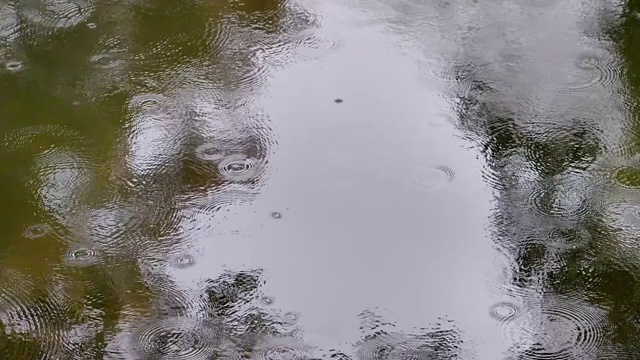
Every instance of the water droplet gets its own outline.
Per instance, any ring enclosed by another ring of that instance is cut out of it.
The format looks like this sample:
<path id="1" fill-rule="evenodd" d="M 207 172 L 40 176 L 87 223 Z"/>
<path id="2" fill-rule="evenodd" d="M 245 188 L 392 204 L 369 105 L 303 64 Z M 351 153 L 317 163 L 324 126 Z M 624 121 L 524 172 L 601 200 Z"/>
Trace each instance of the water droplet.
<path id="1" fill-rule="evenodd" d="M 283 315 L 289 320 L 292 321 L 296 321 L 298 319 L 298 315 L 296 313 L 292 312 L 288 312 Z"/>
<path id="2" fill-rule="evenodd" d="M 94 265 L 98 262 L 98 258 L 96 250 L 92 248 L 88 247 L 75 247 L 67 252 L 66 257 L 66 264 L 70 266 L 77 266 L 81 267 Z"/>
<path id="3" fill-rule="evenodd" d="M 272 218 L 276 219 L 280 219 L 282 216 L 282 214 L 278 212 L 272 212 L 271 215 Z"/>
<path id="4" fill-rule="evenodd" d="M 25 229 L 22 236 L 32 239 L 34 239 L 42 237 L 46 235 L 51 231 L 51 227 L 45 224 L 36 224 L 38 225 L 33 225 Z"/>
<path id="5" fill-rule="evenodd" d="M 188 254 L 182 254 L 175 256 L 171 259 L 170 263 L 173 267 L 177 268 L 182 269 L 190 267 L 195 264 L 195 258 L 192 256 Z"/>
<path id="6" fill-rule="evenodd" d="M 272 297 L 266 296 L 262 296 L 261 299 L 262 303 L 266 305 L 272 305 L 274 301 Z"/>
<path id="7" fill-rule="evenodd" d="M 239 182 L 249 180 L 257 176 L 261 169 L 257 161 L 244 155 L 230 155 L 221 160 L 218 167 L 221 175 L 226 180 Z"/>
<path id="8" fill-rule="evenodd" d="M 10 61 L 5 64 L 5 67 L 8 71 L 13 72 L 17 72 L 21 71 L 24 67 L 23 63 L 19 61 Z"/>
<path id="9" fill-rule="evenodd" d="M 337 103 L 342 103 L 343 101 L 343 99 L 337 98 L 339 99 L 335 99 L 334 102 Z"/>
<path id="10" fill-rule="evenodd" d="M 501 302 L 492 306 L 490 311 L 490 315 L 494 318 L 500 321 L 507 321 L 517 317 L 520 312 L 519 308 L 514 304 L 507 302 Z"/>
<path id="11" fill-rule="evenodd" d="M 419 169 L 416 173 L 414 179 L 414 183 L 420 187 L 424 189 L 432 189 L 445 184 L 452 182 L 455 176 L 454 171 L 448 167 L 444 166 L 434 166 L 436 167 Z"/>
<path id="12" fill-rule="evenodd" d="M 220 341 L 218 331 L 211 325 L 193 318 L 181 317 L 169 317 L 160 320 L 149 325 L 136 334 L 138 349 L 147 355 L 178 359 L 204 359 L 212 356 Z"/>
<path id="13" fill-rule="evenodd" d="M 195 153 L 197 157 L 203 160 L 210 161 L 219 161 L 223 159 L 226 153 L 221 149 L 221 147 L 213 143 L 206 143 L 201 145 L 196 148 Z"/>

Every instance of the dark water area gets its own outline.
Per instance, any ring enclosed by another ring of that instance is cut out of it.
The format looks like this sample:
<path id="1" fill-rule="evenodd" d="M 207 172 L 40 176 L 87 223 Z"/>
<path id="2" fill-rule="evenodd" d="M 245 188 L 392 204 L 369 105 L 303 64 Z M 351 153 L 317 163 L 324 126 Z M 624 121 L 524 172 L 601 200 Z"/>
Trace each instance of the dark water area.
<path id="1" fill-rule="evenodd" d="M 191 1 L 27 0 L 0 2 L 0 282 L 0 359 L 224 359 L 449 360 L 640 359 L 640 7 L 640 1 L 544 0 L 487 1 L 467 0 L 235 0 Z"/>

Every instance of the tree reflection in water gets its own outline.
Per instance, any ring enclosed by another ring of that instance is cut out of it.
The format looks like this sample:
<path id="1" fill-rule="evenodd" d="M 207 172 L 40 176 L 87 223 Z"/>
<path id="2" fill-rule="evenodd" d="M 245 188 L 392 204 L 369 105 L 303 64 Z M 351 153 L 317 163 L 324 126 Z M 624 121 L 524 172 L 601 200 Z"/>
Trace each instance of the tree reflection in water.
<path id="1" fill-rule="evenodd" d="M 41 300 L 34 301 L 31 307 L 23 309 L 25 314 L 36 312 L 36 320 L 42 322 L 36 332 L 27 332 L 18 336 L 5 331 L 1 337 L 2 356 L 18 358 L 127 358 L 132 355 L 138 359 L 215 359 L 219 358 L 286 359 L 308 359 L 318 355 L 329 358 L 370 360 L 385 359 L 473 359 L 472 354 L 461 355 L 463 339 L 453 320 L 443 319 L 429 327 L 422 328 L 411 334 L 393 331 L 394 324 L 384 320 L 372 311 L 365 311 L 360 314 L 363 337 L 354 347 L 354 357 L 334 349 L 318 349 L 304 342 L 303 329 L 296 324 L 295 319 L 276 307 L 272 299 L 261 293 L 261 270 L 226 272 L 203 283 L 203 292 L 195 298 L 191 292 L 183 294 L 174 291 L 170 299 L 157 300 L 151 308 L 150 321 L 142 319 L 127 331 L 118 327 L 118 313 L 102 314 L 97 311 L 87 312 L 88 304 L 73 304 L 61 302 L 50 294 L 44 294 Z M 126 304 L 119 304 L 118 296 L 106 297 L 112 289 L 99 287 L 106 281 L 93 272 L 87 279 L 95 284 L 94 293 L 88 291 L 85 300 L 98 299 L 102 304 L 92 303 L 94 309 L 121 309 L 127 313 Z M 95 320 L 102 319 L 102 328 L 94 328 Z M 179 298 L 191 300 L 176 304 Z"/>
<path id="2" fill-rule="evenodd" d="M 637 295 L 638 272 L 637 249 L 628 252 L 629 235 L 622 224 L 629 221 L 629 209 L 637 206 L 637 184 L 631 189 L 633 170 L 618 174 L 618 169 L 633 169 L 637 156 L 637 100 L 622 106 L 618 104 L 637 98 L 637 52 L 632 44 L 637 37 L 637 2 L 626 1 L 623 8 L 603 6 L 596 14 L 584 15 L 579 29 L 573 29 L 570 21 L 562 20 L 568 29 L 561 39 L 551 44 L 536 42 L 536 34 L 524 34 L 517 43 L 506 43 L 497 51 L 500 61 L 486 62 L 471 44 L 450 71 L 459 75 L 453 91 L 459 127 L 464 137 L 480 149 L 487 163 L 485 177 L 496 191 L 496 208 L 492 216 L 495 243 L 509 263 L 505 271 L 505 278 L 490 286 L 506 300 L 494 306 L 493 312 L 512 347 L 506 357 L 510 359 L 576 358 L 637 358 L 639 337 Z M 550 53 L 559 58 L 567 54 L 566 67 L 550 68 L 536 58 Z M 587 19 L 600 27 L 596 37 L 592 27 L 582 28 Z M 546 9 L 537 15 L 550 21 L 553 12 Z M 547 80 L 534 82 L 535 74 L 545 74 Z M 548 77 L 561 70 L 568 74 Z M 507 68 L 518 69 L 517 73 L 508 73 Z M 621 189 L 620 177 L 627 183 Z M 568 42 L 558 49 L 558 43 Z"/>

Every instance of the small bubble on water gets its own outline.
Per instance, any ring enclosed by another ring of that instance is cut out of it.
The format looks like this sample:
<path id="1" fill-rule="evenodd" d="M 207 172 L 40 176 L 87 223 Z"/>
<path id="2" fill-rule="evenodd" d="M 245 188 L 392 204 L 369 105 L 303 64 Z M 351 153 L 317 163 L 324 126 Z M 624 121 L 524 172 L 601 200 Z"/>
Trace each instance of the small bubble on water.
<path id="1" fill-rule="evenodd" d="M 89 266 L 95 264 L 97 261 L 97 253 L 94 249 L 87 247 L 76 247 L 67 252 L 66 257 L 66 264 L 70 266 Z"/>
<path id="2" fill-rule="evenodd" d="M 39 238 L 46 235 L 50 230 L 49 226 L 45 224 L 38 224 L 29 227 L 24 230 L 23 235 L 28 238 L 33 239 Z"/>
<path id="3" fill-rule="evenodd" d="M 576 62 L 576 67 L 583 70 L 593 70 L 598 68 L 600 60 L 600 59 L 596 58 L 598 57 L 585 55 L 586 56 L 581 56 Z"/>
<path id="4" fill-rule="evenodd" d="M 17 72 L 23 69 L 23 63 L 19 61 L 10 61 L 5 64 L 5 67 L 8 71 L 13 72 Z"/>
<path id="5" fill-rule="evenodd" d="M 343 101 L 343 99 L 338 98 L 333 101 L 336 103 L 342 103 Z"/>
<path id="6" fill-rule="evenodd" d="M 274 299 L 271 297 L 267 296 L 263 296 L 261 299 L 262 303 L 266 305 L 270 305 L 273 304 Z"/>
<path id="7" fill-rule="evenodd" d="M 98 26 L 94 23 L 88 23 L 87 26 L 90 29 L 94 29 Z"/>
<path id="8" fill-rule="evenodd" d="M 176 268 L 183 269 L 191 266 L 195 264 L 195 258 L 192 256 L 188 254 L 182 254 L 175 256 L 171 261 L 171 265 Z"/>
<path id="9" fill-rule="evenodd" d="M 500 321 L 506 321 L 514 318 L 520 313 L 520 309 L 514 304 L 507 302 L 501 302 L 492 306 L 490 311 L 490 315 L 494 318 Z"/>
<path id="10" fill-rule="evenodd" d="M 280 219 L 282 216 L 282 214 L 278 212 L 272 212 L 271 215 L 272 218 L 276 219 Z"/>
<path id="11" fill-rule="evenodd" d="M 288 320 L 292 321 L 296 321 L 298 319 L 298 315 L 296 313 L 292 312 L 288 312 L 284 315 Z"/>
<path id="12" fill-rule="evenodd" d="M 230 155 L 222 159 L 218 165 L 219 171 L 223 178 L 227 180 L 240 182 L 249 180 L 257 176 L 261 169 L 258 161 L 241 154 L 237 154 L 235 155 Z"/>

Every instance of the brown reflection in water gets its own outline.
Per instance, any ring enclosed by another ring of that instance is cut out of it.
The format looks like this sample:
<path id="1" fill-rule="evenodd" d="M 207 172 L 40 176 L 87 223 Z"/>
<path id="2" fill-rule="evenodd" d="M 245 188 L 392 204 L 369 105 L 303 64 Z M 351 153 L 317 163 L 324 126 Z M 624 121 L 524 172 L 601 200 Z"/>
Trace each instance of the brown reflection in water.
<path id="1" fill-rule="evenodd" d="M 292 60 L 295 34 L 314 25 L 314 20 L 301 9 L 282 1 L 206 2 L 142 2 L 112 3 L 99 1 L 76 4 L 46 1 L 6 9 L 3 23 L 20 22 L 11 38 L 2 38 L 0 58 L 7 63 L 7 71 L 0 72 L 0 109 L 2 137 L 1 201 L 12 206 L 0 209 L 4 232 L 0 250 L 0 317 L 2 324 L 0 355 L 4 358 L 106 358 L 135 353 L 148 357 L 161 354 L 196 359 L 221 351 L 246 352 L 267 337 L 287 337 L 292 317 L 267 313 L 249 306 L 257 290 L 257 272 L 229 273 L 204 285 L 204 295 L 183 289 L 165 272 L 168 265 L 181 271 L 197 260 L 191 243 L 198 235 L 191 232 L 190 224 L 195 216 L 215 217 L 227 205 L 252 200 L 266 177 L 273 136 L 268 119 L 253 102 L 271 70 Z M 214 143 L 221 158 L 203 156 L 200 146 Z M 220 343 L 226 336 L 241 340 L 250 347 L 238 350 L 231 342 Z"/>
<path id="2" fill-rule="evenodd" d="M 509 263 L 504 277 L 489 285 L 506 300 L 490 309 L 511 349 L 504 357 L 510 359 L 610 358 L 621 359 L 635 358 L 640 332 L 636 320 L 640 311 L 637 305 L 637 251 L 627 251 L 628 241 L 624 228 L 634 221 L 625 210 L 612 214 L 621 202 L 634 207 L 638 200 L 637 195 L 627 189 L 621 191 L 615 173 L 619 163 L 629 164 L 635 161 L 635 140 L 631 144 L 620 129 L 629 128 L 627 113 L 619 108 L 620 89 L 628 86 L 622 81 L 632 81 L 631 89 L 623 97 L 637 98 L 635 81 L 623 77 L 624 72 L 636 73 L 636 52 L 629 50 L 630 39 L 635 37 L 634 16 L 624 15 L 601 25 L 608 32 L 594 40 L 592 28 L 579 30 L 576 37 L 593 46 L 590 52 L 572 51 L 573 44 L 559 50 L 553 45 L 543 46 L 531 40 L 543 32 L 522 35 L 518 44 L 504 44 L 503 54 L 518 51 L 522 56 L 510 62 L 484 63 L 473 49 L 459 58 L 450 72 L 459 74 L 455 89 L 459 128 L 463 136 L 480 148 L 486 160 L 485 178 L 496 190 L 496 209 L 492 216 L 495 243 Z M 532 51 L 541 51 L 567 65 L 565 75 L 534 83 L 532 74 L 539 70 L 546 77 L 556 71 L 530 59 L 541 55 Z M 508 78 L 495 69 L 507 64 L 518 69 L 518 74 Z M 536 96 L 536 88 L 544 88 L 554 95 L 545 99 Z M 625 13 L 634 13 L 637 4 L 627 1 Z M 572 39 L 573 33 L 563 33 L 563 41 Z"/>
<path id="3" fill-rule="evenodd" d="M 304 341 L 304 331 L 286 309 L 279 309 L 276 301 L 261 292 L 260 288 L 264 283 L 261 270 L 227 271 L 200 284 L 201 294 L 178 290 L 157 296 L 145 311 L 152 316 L 142 318 L 132 312 L 131 303 L 122 303 L 123 299 L 113 292 L 113 285 L 98 273 L 86 274 L 84 301 L 70 302 L 58 297 L 66 294 L 43 293 L 13 318 L 14 324 L 22 318 L 26 332 L 23 336 L 2 336 L 2 354 L 8 356 L 23 356 L 29 358 L 64 356 L 68 357 L 85 356 L 102 358 L 134 356 L 141 359 L 162 358 L 198 359 L 205 358 L 261 358 L 270 359 L 277 355 L 290 359 L 311 358 L 315 355 L 329 358 L 374 360 L 379 359 L 474 359 L 468 343 L 462 351 L 463 338 L 454 321 L 446 318 L 410 334 L 394 330 L 394 324 L 384 319 L 371 310 L 360 313 L 362 338 L 354 345 L 354 357 L 334 349 L 319 349 Z M 135 321 L 122 336 L 117 327 L 124 325 L 122 317 L 134 316 Z"/>

